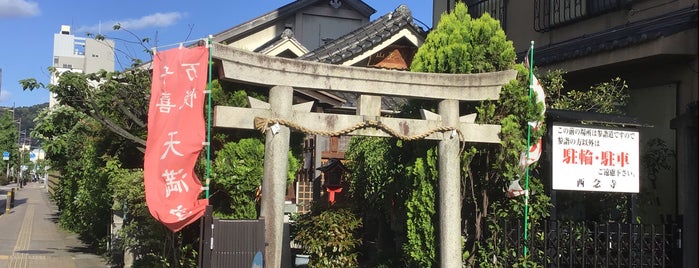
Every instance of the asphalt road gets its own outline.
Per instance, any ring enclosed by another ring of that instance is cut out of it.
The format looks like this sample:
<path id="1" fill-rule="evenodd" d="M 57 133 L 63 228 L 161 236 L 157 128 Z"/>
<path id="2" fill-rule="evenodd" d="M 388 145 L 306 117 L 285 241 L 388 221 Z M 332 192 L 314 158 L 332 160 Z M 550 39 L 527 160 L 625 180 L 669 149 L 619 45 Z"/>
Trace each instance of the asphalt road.
<path id="1" fill-rule="evenodd" d="M 7 192 L 17 187 L 15 183 L 0 187 L 0 268 L 5 267 L 10 268 L 39 267 L 62 268 L 93 268 L 110 267 L 102 257 L 91 253 L 89 249 L 73 234 L 59 228 L 56 222 L 57 212 L 56 208 L 50 201 L 43 183 L 29 183 L 24 187 L 15 191 L 15 206 L 10 212 L 6 213 Z"/>

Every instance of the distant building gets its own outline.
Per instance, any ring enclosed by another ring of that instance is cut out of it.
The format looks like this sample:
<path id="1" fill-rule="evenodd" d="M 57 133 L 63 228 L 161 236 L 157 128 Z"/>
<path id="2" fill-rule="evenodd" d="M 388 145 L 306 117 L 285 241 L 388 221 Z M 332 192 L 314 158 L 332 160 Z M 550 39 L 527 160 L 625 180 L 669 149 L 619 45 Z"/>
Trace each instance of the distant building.
<path id="1" fill-rule="evenodd" d="M 53 61 L 52 66 L 57 69 L 57 75 L 67 71 L 75 72 L 92 73 L 100 70 L 113 71 L 115 63 L 114 60 L 114 41 L 109 39 L 97 40 L 92 38 L 78 37 L 71 33 L 71 28 L 67 25 L 62 25 L 59 33 L 54 34 Z M 49 108 L 57 104 L 55 97 L 52 93 L 49 103 Z M 58 76 L 52 76 L 50 84 L 58 84 Z"/>

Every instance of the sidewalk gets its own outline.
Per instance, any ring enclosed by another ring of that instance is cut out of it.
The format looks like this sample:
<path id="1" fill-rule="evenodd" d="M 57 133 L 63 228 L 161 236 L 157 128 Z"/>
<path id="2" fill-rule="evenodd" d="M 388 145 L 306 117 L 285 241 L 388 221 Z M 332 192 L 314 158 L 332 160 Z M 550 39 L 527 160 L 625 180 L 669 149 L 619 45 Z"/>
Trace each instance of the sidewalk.
<path id="1" fill-rule="evenodd" d="M 40 267 L 61 268 L 95 268 L 110 267 L 102 257 L 90 253 L 76 235 L 60 229 L 56 222 L 56 208 L 50 201 L 43 183 L 28 183 L 23 189 L 17 189 L 17 184 L 10 184 L 6 186 L 0 186 L 0 206 L 0 268 Z M 15 206 L 10 213 L 5 213 L 6 205 L 6 194 L 11 188 L 15 188 Z"/>

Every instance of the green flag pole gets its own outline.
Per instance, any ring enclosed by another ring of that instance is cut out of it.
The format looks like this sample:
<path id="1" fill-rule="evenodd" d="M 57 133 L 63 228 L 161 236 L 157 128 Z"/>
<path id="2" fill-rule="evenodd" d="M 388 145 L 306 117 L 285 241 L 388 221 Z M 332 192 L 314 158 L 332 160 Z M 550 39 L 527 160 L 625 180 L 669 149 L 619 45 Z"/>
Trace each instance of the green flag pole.
<path id="1" fill-rule="evenodd" d="M 212 95 L 212 36 L 210 35 L 207 41 L 209 51 L 208 68 L 207 101 L 207 127 L 206 150 L 206 172 L 205 176 L 206 182 L 206 199 L 209 199 L 210 193 L 210 184 L 211 162 L 211 135 Z"/>
<path id="2" fill-rule="evenodd" d="M 531 125 L 527 122 L 527 145 L 526 149 L 525 170 L 525 191 L 524 220 L 524 241 L 523 254 L 526 259 L 528 252 L 528 234 L 529 224 L 528 225 L 529 216 L 529 167 L 528 163 L 530 155 L 531 139 Z M 533 65 L 534 41 L 531 41 L 531 43 L 527 57 L 529 57 L 529 99 L 530 103 L 532 102 L 533 82 Z"/>

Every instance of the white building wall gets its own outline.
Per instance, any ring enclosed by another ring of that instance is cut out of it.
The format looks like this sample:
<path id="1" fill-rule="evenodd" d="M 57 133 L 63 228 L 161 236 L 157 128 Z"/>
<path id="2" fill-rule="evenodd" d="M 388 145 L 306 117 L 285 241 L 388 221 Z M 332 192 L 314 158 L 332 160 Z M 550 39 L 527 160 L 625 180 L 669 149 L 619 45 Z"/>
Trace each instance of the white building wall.
<path id="1" fill-rule="evenodd" d="M 249 51 L 253 51 L 260 47 L 271 40 L 272 40 L 280 35 L 284 29 L 284 23 L 277 23 L 243 38 L 232 43 L 231 46 Z"/>
<path id="2" fill-rule="evenodd" d="M 53 53 L 54 57 L 67 56 L 73 56 L 74 52 L 75 36 L 71 34 L 67 34 L 55 33 L 54 36 Z"/>
<path id="3" fill-rule="evenodd" d="M 99 70 L 114 71 L 115 62 L 114 61 L 114 40 L 105 40 L 85 39 L 84 68 L 85 73 L 93 73 L 99 71 Z"/>

